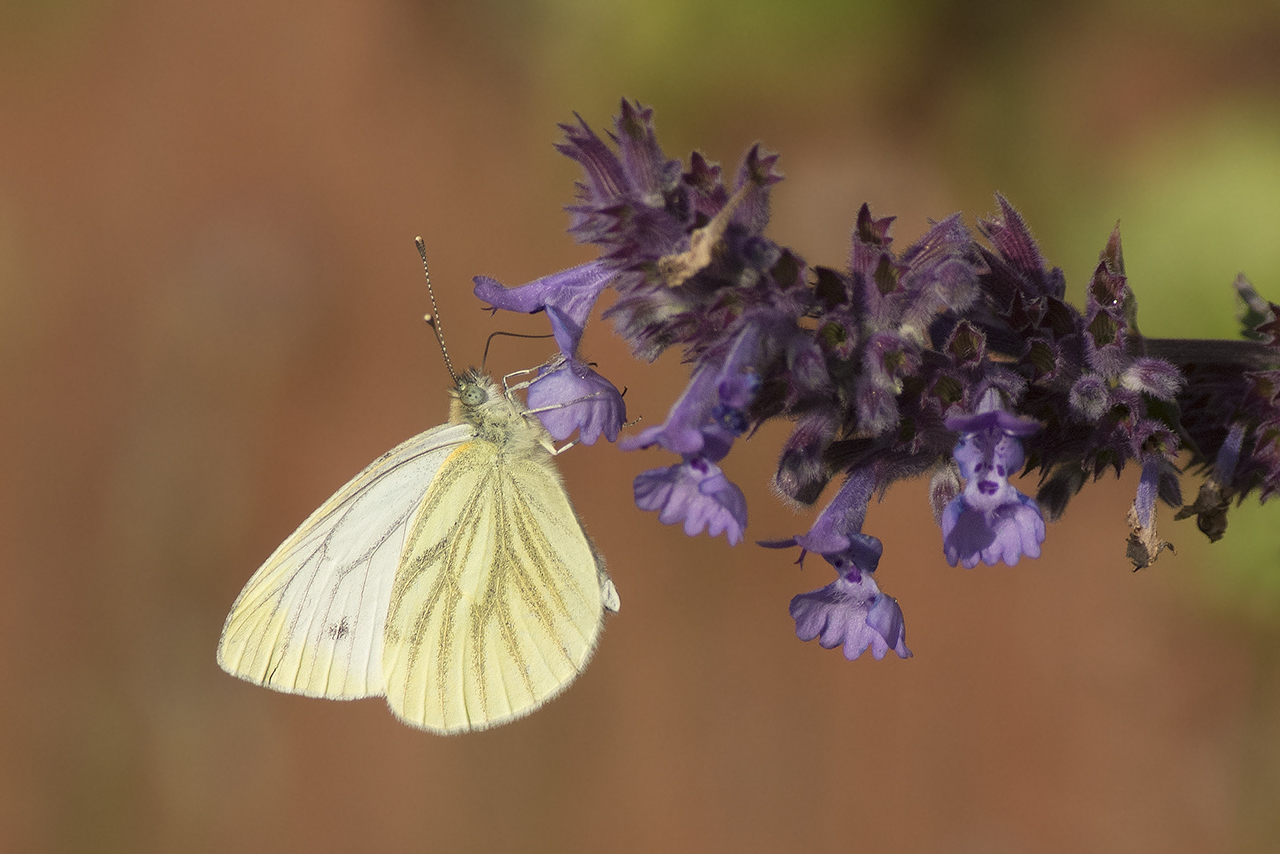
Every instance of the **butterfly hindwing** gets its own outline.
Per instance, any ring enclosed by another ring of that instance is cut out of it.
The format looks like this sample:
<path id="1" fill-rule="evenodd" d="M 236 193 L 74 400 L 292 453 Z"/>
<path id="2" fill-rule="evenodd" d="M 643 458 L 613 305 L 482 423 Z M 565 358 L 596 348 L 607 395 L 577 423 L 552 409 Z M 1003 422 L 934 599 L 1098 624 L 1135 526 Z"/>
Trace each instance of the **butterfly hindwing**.
<path id="1" fill-rule="evenodd" d="M 470 424 L 452 424 L 431 429 L 399 445 L 366 468 L 313 513 L 273 554 L 251 578 L 228 615 L 218 650 L 219 665 L 234 675 L 280 691 L 338 699 L 381 695 L 385 689 L 382 668 L 382 647 L 388 600 L 402 552 L 405 534 L 428 486 L 449 454 L 475 434 Z"/>
<path id="2" fill-rule="evenodd" d="M 616 605 L 616 596 L 574 512 L 549 455 L 541 449 L 509 454 L 494 443 L 477 439 L 457 448 L 442 466 L 407 534 L 401 567 L 392 588 L 386 626 L 383 666 L 388 701 L 398 717 L 410 724 L 438 732 L 482 729 L 528 714 L 561 690 L 585 667 L 599 635 L 606 601 Z"/>

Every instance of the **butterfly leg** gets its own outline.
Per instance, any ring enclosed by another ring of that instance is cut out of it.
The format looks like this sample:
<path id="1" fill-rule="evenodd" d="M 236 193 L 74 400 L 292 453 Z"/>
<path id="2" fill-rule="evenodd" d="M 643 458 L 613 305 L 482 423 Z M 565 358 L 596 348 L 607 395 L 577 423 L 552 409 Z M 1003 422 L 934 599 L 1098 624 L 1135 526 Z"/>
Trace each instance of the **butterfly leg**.
<path id="1" fill-rule="evenodd" d="M 516 377 L 533 373 L 541 369 L 542 365 L 537 367 L 512 372 L 502 377 L 504 391 L 508 394 L 526 388 L 531 385 L 532 381 L 526 381 L 513 385 L 508 384 L 509 380 Z"/>
<path id="2" fill-rule="evenodd" d="M 531 374 L 546 369 L 554 369 L 565 361 L 563 354 L 558 354 L 537 367 L 515 371 L 503 376 L 502 380 L 505 392 L 509 395 L 513 392 L 524 389 L 531 385 L 534 380 L 529 380 L 513 385 L 508 385 L 508 381 L 515 377 Z"/>
<path id="3" fill-rule="evenodd" d="M 600 391 L 573 400 L 541 407 L 526 410 L 521 414 L 528 415 L 557 410 L 599 397 L 605 396 L 608 392 Z"/>

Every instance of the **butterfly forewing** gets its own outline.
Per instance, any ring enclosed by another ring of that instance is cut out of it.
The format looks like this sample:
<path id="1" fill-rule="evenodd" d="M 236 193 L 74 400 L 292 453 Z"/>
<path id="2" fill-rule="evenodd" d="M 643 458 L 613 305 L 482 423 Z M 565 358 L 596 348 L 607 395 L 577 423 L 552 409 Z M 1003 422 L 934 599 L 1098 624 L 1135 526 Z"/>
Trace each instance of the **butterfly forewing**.
<path id="1" fill-rule="evenodd" d="M 385 689 L 382 667 L 382 642 L 390 592 L 401 557 L 406 533 L 427 488 L 449 454 L 475 433 L 469 424 L 437 426 L 405 442 L 368 466 L 319 508 L 275 551 L 244 588 L 228 616 L 218 650 L 219 665 L 234 675 L 281 691 L 339 699 L 380 695 Z"/>
<path id="2" fill-rule="evenodd" d="M 392 589 L 386 625 L 383 666 L 388 701 L 397 715 L 410 724 L 439 732 L 485 728 L 531 712 L 567 685 L 586 665 L 602 625 L 603 600 L 617 601 L 608 583 L 547 453 L 507 454 L 494 443 L 476 439 L 454 450 L 434 481 L 408 533 L 400 569 Z"/>

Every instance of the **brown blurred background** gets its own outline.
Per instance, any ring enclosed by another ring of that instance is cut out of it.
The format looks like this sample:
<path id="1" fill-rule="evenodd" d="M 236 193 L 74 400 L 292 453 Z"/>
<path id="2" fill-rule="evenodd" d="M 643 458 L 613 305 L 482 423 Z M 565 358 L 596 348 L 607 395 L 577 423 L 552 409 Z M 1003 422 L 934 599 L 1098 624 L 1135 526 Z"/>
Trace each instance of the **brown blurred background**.
<path id="1" fill-rule="evenodd" d="M 512 285 L 594 256 L 563 233 L 576 169 L 550 147 L 575 110 L 603 128 L 625 94 L 655 107 L 661 142 L 676 157 L 696 146 L 731 169 L 755 139 L 783 153 L 771 234 L 815 262 L 839 266 L 858 204 L 896 215 L 902 245 L 946 213 L 989 214 L 997 189 L 1017 203 L 1077 293 L 1117 218 L 1147 335 L 1232 335 L 1234 273 L 1245 269 L 1265 296 L 1280 298 L 1280 6 L 1258 2 L 1053 2 L 674 0 L 629 4 L 536 0 L 530 2 L 10 0 L 0 3 L 0 805 L 0 852 L 548 851 L 1261 852 L 1280 849 L 1280 512 L 1272 505 L 1234 519 L 1226 541 L 1210 548 L 1189 524 L 1162 519 L 1179 552 L 1132 574 L 1122 549 L 1133 478 L 1090 486 L 1049 533 L 1042 560 L 967 571 L 946 566 L 921 482 L 895 487 L 867 524 L 886 544 L 878 580 L 904 606 L 913 660 L 854 661 L 794 639 L 787 600 L 832 578 L 820 560 L 799 572 L 785 554 L 684 535 L 632 507 L 630 478 L 666 458 L 597 445 L 560 458 L 573 498 L 607 558 L 624 603 L 583 678 L 534 717 L 490 732 L 444 740 L 399 726 L 379 700 L 335 704 L 267 692 L 221 673 L 213 649 L 234 595 L 275 545 L 342 482 L 393 444 L 444 419 L 446 372 L 420 318 L 428 306 L 412 237 L 424 235 L 455 360 L 476 361 L 489 330 L 541 331 L 541 318 L 488 317 L 470 294 L 470 277 L 484 272 Z M 648 424 L 661 421 L 685 374 L 674 358 L 639 366 L 598 322 L 585 345 Z M 734 451 L 726 466 L 749 496 L 752 538 L 784 538 L 810 523 L 777 504 L 766 486 L 785 425 L 772 425 Z M 500 371 L 541 361 L 546 344 L 500 342 L 489 362 Z"/>

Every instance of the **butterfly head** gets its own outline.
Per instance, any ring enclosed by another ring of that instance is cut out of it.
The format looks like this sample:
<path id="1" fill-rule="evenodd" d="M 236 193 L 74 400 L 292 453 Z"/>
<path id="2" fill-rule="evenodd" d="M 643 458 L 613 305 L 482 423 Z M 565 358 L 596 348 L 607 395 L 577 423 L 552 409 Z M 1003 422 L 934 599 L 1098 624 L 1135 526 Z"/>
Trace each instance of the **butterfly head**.
<path id="1" fill-rule="evenodd" d="M 498 427 L 500 432 L 505 432 L 507 423 L 518 417 L 518 413 L 492 379 L 474 368 L 457 375 L 456 385 L 450 392 L 452 399 L 450 409 L 450 422 L 455 423 L 472 423 L 482 435 L 488 436 L 490 430 L 485 428 Z"/>
<path id="2" fill-rule="evenodd" d="M 459 375 L 453 395 L 464 409 L 471 410 L 481 406 L 490 399 L 495 388 L 493 382 L 473 367 Z"/>
<path id="3" fill-rule="evenodd" d="M 497 443 L 507 450 L 522 452 L 526 448 L 540 444 L 549 447 L 551 440 L 537 419 L 529 416 L 523 404 L 510 393 L 505 393 L 493 379 L 472 367 L 458 376 L 456 386 L 450 392 L 452 399 L 450 410 L 450 423 L 468 423 L 475 427 L 477 438 Z"/>

